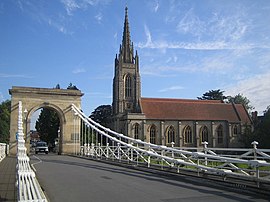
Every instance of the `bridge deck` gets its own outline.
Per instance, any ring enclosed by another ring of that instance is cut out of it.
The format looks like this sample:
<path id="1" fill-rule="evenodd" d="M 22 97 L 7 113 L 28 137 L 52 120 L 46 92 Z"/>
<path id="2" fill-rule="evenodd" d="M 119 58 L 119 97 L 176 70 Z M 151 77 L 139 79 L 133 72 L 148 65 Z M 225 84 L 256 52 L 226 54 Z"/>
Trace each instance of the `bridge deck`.
<path id="1" fill-rule="evenodd" d="M 16 157 L 14 157 L 8 156 L 0 162 L 0 201 L 17 201 L 17 188 L 15 184 L 16 182 Z"/>
<path id="2" fill-rule="evenodd" d="M 145 201 L 152 202 L 161 201 L 165 202 L 182 201 L 233 201 L 268 201 L 267 197 L 257 194 L 250 194 L 243 190 L 228 188 L 218 185 L 207 183 L 200 179 L 183 176 L 176 178 L 165 176 L 160 176 L 156 174 L 135 170 L 124 167 L 120 167 L 113 165 L 69 156 L 45 155 L 40 154 L 31 156 L 31 162 L 36 169 L 38 180 L 51 202 L 58 201 L 111 201 L 126 202 Z"/>

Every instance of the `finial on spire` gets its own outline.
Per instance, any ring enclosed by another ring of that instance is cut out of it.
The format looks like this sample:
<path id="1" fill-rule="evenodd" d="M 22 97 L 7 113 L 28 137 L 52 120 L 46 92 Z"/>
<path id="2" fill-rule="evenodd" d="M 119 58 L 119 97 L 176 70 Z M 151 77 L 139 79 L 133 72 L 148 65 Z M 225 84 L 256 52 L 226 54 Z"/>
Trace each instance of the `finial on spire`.
<path id="1" fill-rule="evenodd" d="M 128 13 L 128 8 L 126 3 L 125 12 L 125 16 L 127 19 Z"/>

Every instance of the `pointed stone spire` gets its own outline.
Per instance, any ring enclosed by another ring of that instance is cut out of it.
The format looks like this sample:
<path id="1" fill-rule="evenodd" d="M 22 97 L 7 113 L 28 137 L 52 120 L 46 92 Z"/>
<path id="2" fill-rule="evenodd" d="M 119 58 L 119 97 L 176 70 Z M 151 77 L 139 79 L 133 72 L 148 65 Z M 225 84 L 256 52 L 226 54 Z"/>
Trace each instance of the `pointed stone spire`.
<path id="1" fill-rule="evenodd" d="M 122 49 L 120 50 L 120 54 L 122 54 L 123 60 L 123 62 L 128 63 L 133 63 L 133 47 L 131 43 L 130 36 L 129 26 L 128 17 L 128 9 L 126 5 L 125 12 L 125 18 L 124 27 L 122 43 Z"/>

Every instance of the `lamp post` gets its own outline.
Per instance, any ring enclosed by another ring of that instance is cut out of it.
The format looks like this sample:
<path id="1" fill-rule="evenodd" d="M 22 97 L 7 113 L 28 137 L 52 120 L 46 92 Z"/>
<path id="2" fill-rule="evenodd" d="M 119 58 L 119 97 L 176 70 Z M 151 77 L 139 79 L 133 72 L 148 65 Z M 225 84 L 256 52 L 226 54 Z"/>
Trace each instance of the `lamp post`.
<path id="1" fill-rule="evenodd" d="M 24 115 L 24 119 L 25 133 L 25 146 L 28 150 L 29 153 L 29 144 L 27 138 L 27 116 L 28 112 L 26 108 L 25 109 L 23 113 Z"/>
<path id="2" fill-rule="evenodd" d="M 24 113 L 24 117 L 25 129 L 25 138 L 27 138 L 27 114 L 28 112 L 26 108 L 25 108 L 24 112 L 22 113 Z"/>
<path id="3" fill-rule="evenodd" d="M 56 145 L 55 143 L 56 152 L 59 156 L 60 152 L 60 126 L 58 130 L 57 144 Z M 56 143 L 56 141 L 54 142 Z"/>

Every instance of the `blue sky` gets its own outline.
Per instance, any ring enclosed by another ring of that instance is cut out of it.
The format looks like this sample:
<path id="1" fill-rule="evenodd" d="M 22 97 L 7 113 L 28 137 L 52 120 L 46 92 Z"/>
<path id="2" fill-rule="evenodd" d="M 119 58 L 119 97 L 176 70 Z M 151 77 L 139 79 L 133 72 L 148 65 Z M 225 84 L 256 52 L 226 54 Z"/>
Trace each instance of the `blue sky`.
<path id="1" fill-rule="evenodd" d="M 195 99 L 210 90 L 220 89 L 225 91 L 225 95 L 230 95 L 234 96 L 240 93 L 247 97 L 256 110 L 262 113 L 270 103 L 270 1 L 266 0 L 139 0 L 0 0 L 0 101 L 11 99 L 8 90 L 13 86 L 22 86 L 51 88 L 60 83 L 61 88 L 66 88 L 71 82 L 75 85 L 85 94 L 82 99 L 82 108 L 86 114 L 90 114 L 99 105 L 112 103 L 112 82 L 114 70 L 114 59 L 119 50 L 122 39 L 125 9 L 127 4 L 132 42 L 140 57 L 140 69 L 142 84 L 142 97 L 187 98 Z"/>

